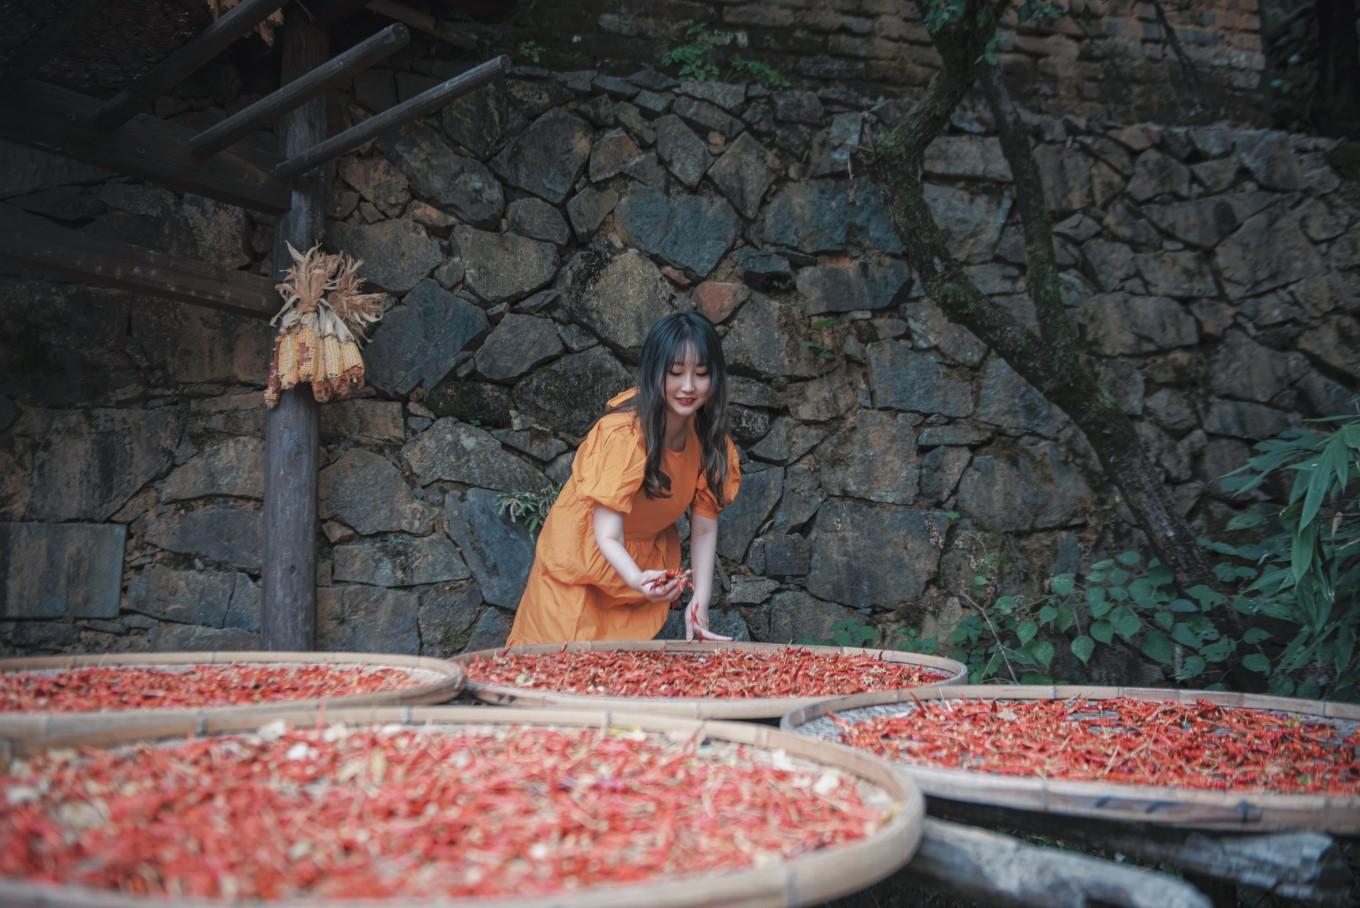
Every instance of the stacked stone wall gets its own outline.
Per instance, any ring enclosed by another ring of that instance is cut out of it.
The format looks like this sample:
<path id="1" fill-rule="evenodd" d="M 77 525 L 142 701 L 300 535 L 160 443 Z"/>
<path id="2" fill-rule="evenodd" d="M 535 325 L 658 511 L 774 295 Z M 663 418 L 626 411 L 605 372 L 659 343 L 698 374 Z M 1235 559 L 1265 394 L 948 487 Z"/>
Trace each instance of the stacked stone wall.
<path id="1" fill-rule="evenodd" d="M 529 533 L 500 512 L 499 495 L 548 488 L 567 477 L 574 447 L 609 396 L 627 386 L 646 326 L 674 308 L 696 307 L 719 325 L 732 372 L 733 432 L 743 453 L 743 493 L 721 518 L 717 627 L 745 639 L 824 640 L 846 618 L 880 627 L 888 644 L 904 626 L 936 634 L 955 620 L 986 553 L 1001 554 L 1000 590 L 1038 590 L 1046 577 L 1139 540 L 1072 425 L 970 333 L 947 322 L 912 277 L 878 188 L 852 156 L 906 105 L 848 103 L 843 91 L 770 91 L 763 86 L 528 70 L 337 163 L 329 194 L 328 241 L 367 260 L 366 276 L 391 299 L 366 353 L 370 385 L 360 398 L 321 406 L 319 646 L 442 655 L 503 642 L 533 551 Z M 0 637 L 7 652 L 222 649 L 258 646 L 263 402 L 271 333 L 265 322 L 12 273 L 0 280 Z M 1360 372 L 1360 192 L 1332 167 L 1334 145 L 1305 136 L 1217 127 L 1106 126 L 1077 118 L 1034 118 L 1035 151 L 1050 195 L 1069 308 L 1106 384 L 1131 416 L 1184 511 L 1213 531 L 1233 510 L 1215 479 L 1244 461 L 1250 444 L 1310 417 L 1341 412 Z M 270 224 L 237 210 L 5 146 L 4 201 L 82 230 L 269 273 Z M 1030 321 L 1022 245 L 1005 162 L 982 114 L 964 112 L 928 154 L 929 199 L 977 284 Z M 341 120 L 355 120 L 422 89 L 435 75 L 414 64 L 368 73 L 335 106 Z"/>
<path id="2" fill-rule="evenodd" d="M 602 59 L 624 72 L 658 63 L 666 49 L 695 39 L 682 28 L 695 23 L 722 44 L 718 56 L 734 55 L 767 63 L 798 84 L 832 80 L 870 93 L 915 94 L 921 90 L 939 64 L 916 4 L 906 0 L 585 0 L 579 3 L 521 2 L 512 21 L 492 27 L 456 25 L 488 50 L 506 51 L 524 63 L 526 50 L 557 69 L 593 67 Z M 1073 113 L 1118 121 L 1188 122 L 1226 116 L 1238 122 L 1256 123 L 1261 119 L 1258 90 L 1264 63 L 1258 0 L 1059 0 L 1057 18 L 1018 27 L 1012 11 L 1005 25 L 1013 33 L 999 45 L 998 57 L 1025 104 L 1058 116 Z"/>

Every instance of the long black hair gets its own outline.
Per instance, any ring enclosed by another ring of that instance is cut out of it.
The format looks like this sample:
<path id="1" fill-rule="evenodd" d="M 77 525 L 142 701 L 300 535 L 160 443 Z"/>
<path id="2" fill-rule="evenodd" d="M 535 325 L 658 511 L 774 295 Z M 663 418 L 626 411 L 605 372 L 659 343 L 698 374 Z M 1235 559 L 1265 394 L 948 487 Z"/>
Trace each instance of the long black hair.
<path id="1" fill-rule="evenodd" d="M 681 311 L 662 317 L 649 330 L 642 349 L 636 395 L 619 408 L 634 409 L 643 431 L 646 455 L 643 489 L 648 498 L 669 497 L 671 480 L 662 468 L 665 446 L 667 405 L 665 397 L 665 378 L 673 364 L 683 362 L 692 350 L 701 366 L 707 367 L 710 380 L 709 398 L 696 413 L 696 431 L 701 447 L 704 473 L 709 487 L 720 507 L 725 504 L 722 496 L 728 473 L 728 399 L 726 365 L 719 336 L 709 319 L 694 311 Z"/>

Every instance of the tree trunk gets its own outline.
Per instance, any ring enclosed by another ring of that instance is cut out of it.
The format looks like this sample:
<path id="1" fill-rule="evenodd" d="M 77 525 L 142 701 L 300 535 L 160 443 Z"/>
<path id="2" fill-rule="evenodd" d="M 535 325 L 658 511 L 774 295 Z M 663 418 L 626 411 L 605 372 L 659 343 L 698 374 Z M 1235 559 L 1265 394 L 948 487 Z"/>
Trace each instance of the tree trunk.
<path id="1" fill-rule="evenodd" d="M 1360 40 L 1357 36 L 1357 0 L 1315 0 L 1318 34 L 1317 91 L 1314 108 L 1321 121 L 1321 128 L 1330 134 L 1360 137 Z"/>
<path id="2" fill-rule="evenodd" d="M 944 64 L 909 117 L 881 142 L 877 170 L 888 192 L 893 216 L 910 264 L 946 317 L 970 330 L 1080 428 L 1162 562 L 1173 571 L 1181 587 L 1214 583 L 1213 573 L 1192 529 L 1174 506 L 1158 470 L 1145 454 L 1132 422 L 1097 383 L 1080 350 L 1060 292 L 1049 214 L 1025 129 L 995 67 L 980 63 L 1002 4 L 969 0 L 961 17 L 931 33 Z M 951 254 L 951 242 L 935 222 L 924 195 L 922 182 L 924 150 L 944 129 L 953 110 L 980 75 L 996 120 L 1003 150 L 1014 177 L 1017 208 L 1024 227 L 1029 289 L 1041 331 L 1037 336 L 979 290 Z"/>

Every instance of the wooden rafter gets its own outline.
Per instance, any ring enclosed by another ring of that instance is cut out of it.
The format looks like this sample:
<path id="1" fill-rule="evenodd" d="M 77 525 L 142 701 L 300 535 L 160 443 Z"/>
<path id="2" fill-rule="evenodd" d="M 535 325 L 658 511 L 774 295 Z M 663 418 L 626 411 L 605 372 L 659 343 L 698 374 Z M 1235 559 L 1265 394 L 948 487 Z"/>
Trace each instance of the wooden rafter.
<path id="1" fill-rule="evenodd" d="M 194 156 L 188 146 L 192 130 L 142 114 L 110 133 L 102 133 L 90 121 L 99 102 L 79 93 L 30 80 L 23 87 L 17 104 L 0 106 L 0 138 L 35 147 L 175 188 L 266 213 L 279 214 L 289 209 L 290 187 L 270 173 L 279 157 L 242 148 L 225 151 L 206 161 Z"/>
<path id="2" fill-rule="evenodd" d="M 0 76 L 0 97 L 4 97 L 14 90 L 50 59 L 67 39 L 75 33 L 93 11 L 102 5 L 102 0 L 78 0 L 73 8 L 60 14 L 18 52 Z"/>
<path id="3" fill-rule="evenodd" d="M 270 318 L 281 304 L 273 282 L 262 275 L 231 270 L 67 228 L 0 203 L 0 231 L 6 238 L 0 249 L 0 260 L 89 284 L 146 293 L 256 318 Z"/>
<path id="4" fill-rule="evenodd" d="M 286 4 L 289 0 L 244 0 L 215 21 L 196 37 L 99 107 L 94 119 L 98 129 L 109 131 L 122 125 L 183 79 L 203 66 L 232 43 L 255 28 L 261 21 Z"/>
<path id="5" fill-rule="evenodd" d="M 505 75 L 510 69 L 510 59 L 500 55 L 423 92 L 289 158 L 274 168 L 275 175 L 284 179 L 290 179 L 355 148 L 383 133 L 440 108 L 453 100 Z"/>
<path id="6" fill-rule="evenodd" d="M 301 77 L 284 85 L 230 117 L 192 137 L 189 142 L 190 151 L 199 156 L 207 156 L 227 147 L 244 136 L 292 110 L 331 87 L 352 78 L 358 72 L 404 47 L 409 41 L 409 31 L 403 24 L 393 24 L 343 53 L 323 63 Z"/>

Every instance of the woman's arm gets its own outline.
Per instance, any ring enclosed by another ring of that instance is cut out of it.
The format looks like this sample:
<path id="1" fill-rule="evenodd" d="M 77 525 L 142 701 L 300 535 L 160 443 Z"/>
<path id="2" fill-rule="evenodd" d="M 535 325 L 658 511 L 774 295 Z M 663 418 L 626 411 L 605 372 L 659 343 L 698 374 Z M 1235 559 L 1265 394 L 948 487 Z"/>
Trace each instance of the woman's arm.
<path id="1" fill-rule="evenodd" d="M 666 583 L 666 570 L 641 570 L 624 546 L 624 519 L 621 513 L 597 504 L 593 511 L 593 527 L 596 543 L 602 554 L 629 587 L 641 593 L 650 601 L 665 601 L 674 602 L 679 596 L 683 588 L 683 578 L 675 578 Z M 713 566 L 710 556 L 710 573 Z"/>
<path id="2" fill-rule="evenodd" d="M 693 596 L 686 613 L 686 624 L 687 640 L 697 634 L 701 640 L 730 640 L 731 638 L 708 631 L 709 621 L 708 609 L 711 600 L 718 532 L 718 523 L 716 519 L 692 512 L 690 537 L 693 591 Z"/>

